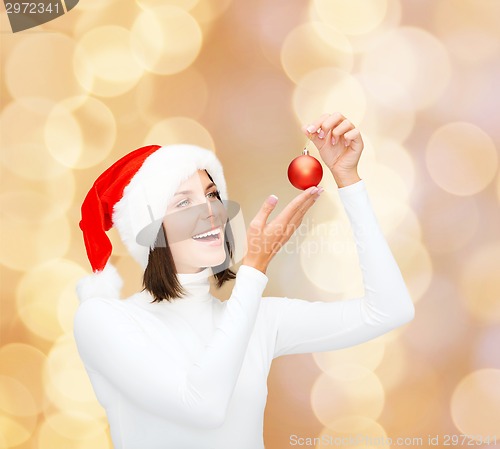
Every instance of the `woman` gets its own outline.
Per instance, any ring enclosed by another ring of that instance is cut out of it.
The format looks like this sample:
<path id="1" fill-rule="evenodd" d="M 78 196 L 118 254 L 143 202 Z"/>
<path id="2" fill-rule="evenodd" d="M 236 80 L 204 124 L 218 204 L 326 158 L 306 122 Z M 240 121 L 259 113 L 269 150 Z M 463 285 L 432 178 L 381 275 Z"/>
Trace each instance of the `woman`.
<path id="1" fill-rule="evenodd" d="M 276 208 L 277 198 L 270 195 L 248 227 L 248 250 L 237 273 L 231 298 L 223 303 L 209 294 L 209 277 L 214 273 L 219 286 L 236 275 L 228 268 L 232 249 L 229 224 L 222 201 L 228 199 L 221 164 L 212 152 L 191 146 L 145 147 L 124 157 L 99 177 L 83 203 L 81 225 L 94 274 L 80 283 L 78 289 L 81 302 L 74 320 L 74 333 L 78 349 L 98 399 L 106 411 L 115 449 L 263 449 L 263 419 L 267 393 L 267 378 L 272 360 L 281 355 L 334 350 L 367 341 L 411 320 L 414 315 L 414 308 L 400 272 L 373 214 L 364 183 L 358 176 L 357 166 L 364 144 L 358 130 L 340 114 L 325 114 L 303 130 L 315 144 L 339 187 L 338 191 L 354 232 L 365 288 L 365 297 L 342 301 L 326 302 L 262 296 L 268 280 L 266 270 L 275 254 L 288 240 L 323 190 L 313 186 L 299 195 L 268 223 L 269 215 Z M 120 278 L 109 263 L 111 244 L 104 233 L 115 225 L 128 249 L 144 268 L 144 291 L 119 301 Z"/>

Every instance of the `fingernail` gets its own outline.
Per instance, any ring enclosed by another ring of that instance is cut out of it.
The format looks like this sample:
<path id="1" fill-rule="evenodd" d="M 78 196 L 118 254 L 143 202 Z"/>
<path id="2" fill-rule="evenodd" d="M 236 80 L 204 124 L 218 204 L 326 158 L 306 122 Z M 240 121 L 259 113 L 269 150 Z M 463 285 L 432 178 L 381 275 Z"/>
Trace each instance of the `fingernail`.
<path id="1" fill-rule="evenodd" d="M 306 128 L 309 133 L 311 133 L 315 132 L 316 129 L 314 125 L 310 125 Z"/>
<path id="2" fill-rule="evenodd" d="M 270 197 L 268 199 L 268 203 L 270 203 L 272 205 L 276 205 L 278 201 L 278 197 L 274 195 L 270 195 Z"/>
<path id="3" fill-rule="evenodd" d="M 325 189 L 321 187 L 318 191 L 318 194 L 321 194 L 324 190 Z"/>
<path id="4" fill-rule="evenodd" d="M 321 128 L 318 132 L 318 136 L 321 140 L 322 139 L 325 137 L 325 134 L 323 130 Z"/>
<path id="5" fill-rule="evenodd" d="M 312 195 L 318 192 L 318 188 L 316 187 L 314 187 L 310 192 L 311 196 Z"/>
<path id="6" fill-rule="evenodd" d="M 333 138 L 331 139 L 333 146 L 336 142 L 335 137 L 331 137 Z"/>

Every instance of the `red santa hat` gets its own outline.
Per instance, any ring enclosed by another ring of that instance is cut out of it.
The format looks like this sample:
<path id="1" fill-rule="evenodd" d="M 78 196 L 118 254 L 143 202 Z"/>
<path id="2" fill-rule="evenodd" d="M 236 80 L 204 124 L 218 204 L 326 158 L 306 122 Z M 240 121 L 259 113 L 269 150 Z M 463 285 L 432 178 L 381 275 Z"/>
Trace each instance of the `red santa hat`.
<path id="1" fill-rule="evenodd" d="M 222 200 L 227 200 L 227 189 L 222 166 L 212 151 L 194 145 L 178 144 L 163 147 L 156 145 L 145 146 L 134 151 L 121 158 L 99 176 L 86 196 L 81 209 L 82 217 L 80 224 L 88 257 L 94 274 L 83 279 L 77 286 L 77 291 L 81 301 L 93 296 L 119 298 L 122 281 L 116 270 L 109 261 L 112 251 L 112 244 L 106 233 L 111 227 L 115 227 L 128 250 L 137 262 L 145 269 L 148 263 L 149 251 L 153 247 L 168 204 L 180 184 L 197 171 L 206 169 L 217 186 Z"/>

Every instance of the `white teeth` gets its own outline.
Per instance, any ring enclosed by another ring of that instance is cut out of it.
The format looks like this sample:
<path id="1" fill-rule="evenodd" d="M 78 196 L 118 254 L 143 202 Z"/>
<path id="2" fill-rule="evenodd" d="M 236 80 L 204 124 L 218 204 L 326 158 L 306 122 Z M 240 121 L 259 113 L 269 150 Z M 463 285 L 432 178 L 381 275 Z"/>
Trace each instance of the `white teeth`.
<path id="1" fill-rule="evenodd" d="M 219 228 L 212 230 L 202 234 L 199 234 L 192 237 L 196 239 L 198 238 L 201 238 L 206 237 L 212 235 L 216 235 L 220 234 L 220 228 Z"/>

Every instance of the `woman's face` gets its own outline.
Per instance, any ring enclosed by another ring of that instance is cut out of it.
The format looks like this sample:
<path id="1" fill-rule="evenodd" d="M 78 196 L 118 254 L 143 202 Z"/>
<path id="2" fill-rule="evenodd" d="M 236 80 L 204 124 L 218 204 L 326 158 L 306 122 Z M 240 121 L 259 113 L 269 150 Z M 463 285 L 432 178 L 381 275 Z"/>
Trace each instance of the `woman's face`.
<path id="1" fill-rule="evenodd" d="M 224 233 L 227 214 L 224 206 L 218 199 L 216 195 L 217 189 L 204 170 L 199 170 L 180 185 L 167 207 L 165 218 L 163 222 L 169 247 L 173 257 L 177 273 L 196 273 L 207 267 L 217 266 L 223 263 L 226 257 L 224 241 Z M 207 232 L 214 235 L 205 237 Z"/>

